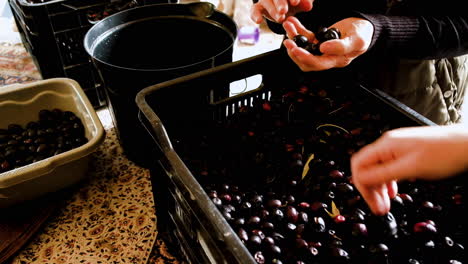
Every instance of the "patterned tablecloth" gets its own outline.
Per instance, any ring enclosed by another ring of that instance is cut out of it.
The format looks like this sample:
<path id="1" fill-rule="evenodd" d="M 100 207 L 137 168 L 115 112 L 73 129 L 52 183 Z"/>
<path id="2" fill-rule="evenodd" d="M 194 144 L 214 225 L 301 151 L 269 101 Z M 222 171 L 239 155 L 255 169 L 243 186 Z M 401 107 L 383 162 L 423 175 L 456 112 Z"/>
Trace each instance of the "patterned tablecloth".
<path id="1" fill-rule="evenodd" d="M 15 44 L 0 42 L 0 86 L 17 83 L 23 83 L 37 80 L 41 80 L 41 76 L 34 63 L 31 56 L 28 53 L 22 44 Z"/>
<path id="2" fill-rule="evenodd" d="M 45 223 L 43 227 L 15 257 L 11 260 L 10 264 L 43 263 L 87 263 L 92 264 L 103 263 L 107 264 L 114 263 L 128 264 L 133 263 L 179 263 L 176 259 L 169 253 L 163 241 L 157 238 L 156 213 L 149 171 L 134 164 L 125 157 L 119 144 L 113 126 L 108 123 L 108 111 L 100 111 L 99 115 L 106 130 L 106 140 L 92 156 L 88 178 L 72 188 L 61 203 L 56 213 Z"/>
<path id="3" fill-rule="evenodd" d="M 106 264 L 117 263 L 127 264 L 134 263 L 154 264 L 158 263 L 180 263 L 171 254 L 163 241 L 158 236 L 156 211 L 149 171 L 134 164 L 125 157 L 119 144 L 108 110 L 104 109 L 97 111 L 106 132 L 106 140 L 92 156 L 88 178 L 79 184 L 71 188 L 59 205 L 57 211 L 28 242 L 23 249 L 14 256 L 9 263 L 13 264 L 46 263 L 61 264 L 88 263 L 93 264 L 102 263 Z M 0 43 L 0 86 L 16 83 L 22 83 L 40 80 L 41 77 L 27 52 L 21 44 Z"/>

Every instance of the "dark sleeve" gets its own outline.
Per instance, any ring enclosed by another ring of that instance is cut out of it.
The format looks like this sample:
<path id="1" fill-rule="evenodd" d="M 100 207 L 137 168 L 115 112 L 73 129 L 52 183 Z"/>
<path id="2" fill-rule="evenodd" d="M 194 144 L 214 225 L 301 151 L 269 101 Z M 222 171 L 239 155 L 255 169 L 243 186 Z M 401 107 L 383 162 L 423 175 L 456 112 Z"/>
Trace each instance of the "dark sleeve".
<path id="1" fill-rule="evenodd" d="M 373 24 L 375 29 L 371 45 L 371 49 L 377 53 L 383 52 L 397 56 L 414 59 L 434 59 L 459 56 L 468 53 L 468 16 L 422 16 L 416 17 L 375 15 L 358 13 L 360 16 L 368 20 Z"/>

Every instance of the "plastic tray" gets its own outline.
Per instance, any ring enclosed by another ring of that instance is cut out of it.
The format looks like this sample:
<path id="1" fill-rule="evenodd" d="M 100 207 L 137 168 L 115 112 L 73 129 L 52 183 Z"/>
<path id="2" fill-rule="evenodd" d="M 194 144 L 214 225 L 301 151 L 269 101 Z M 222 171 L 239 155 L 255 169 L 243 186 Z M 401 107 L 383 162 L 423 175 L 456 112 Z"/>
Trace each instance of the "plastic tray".
<path id="1" fill-rule="evenodd" d="M 139 118 L 155 141 L 147 144 L 154 144 L 154 161 L 153 178 L 155 189 L 155 197 L 158 202 L 160 217 L 158 221 L 162 230 L 167 228 L 169 234 L 168 239 L 175 242 L 182 255 L 192 263 L 256 263 L 246 248 L 208 196 L 187 165 L 181 158 L 174 146 L 184 146 L 184 140 L 190 140 L 190 134 L 200 129 L 203 123 L 222 121 L 245 105 L 250 105 L 255 98 L 267 99 L 281 88 L 297 84 L 299 80 L 315 79 L 328 80 L 347 86 L 349 92 L 361 95 L 362 100 L 368 100 L 370 104 L 398 121 L 402 126 L 435 124 L 379 90 L 371 90 L 353 81 L 353 72 L 339 70 L 320 73 L 302 73 L 288 58 L 284 50 L 280 49 L 247 59 L 227 64 L 148 87 L 137 94 L 136 101 L 140 110 Z M 231 98 L 212 98 L 213 90 L 224 87 L 231 83 L 256 75 L 262 75 L 262 83 L 257 89 Z"/>
<path id="2" fill-rule="evenodd" d="M 0 174 L 0 207 L 6 207 L 21 201 L 32 199 L 46 193 L 56 191 L 79 181 L 86 176 L 89 157 L 103 141 L 105 133 L 101 123 L 93 107 L 81 87 L 76 81 L 65 78 L 56 78 L 25 84 L 16 84 L 3 87 L 0 91 L 0 127 L 5 128 L 11 123 L 19 124 L 23 126 L 30 122 L 38 119 L 38 112 L 42 109 L 52 109 L 57 108 L 74 112 L 81 120 L 85 128 L 85 135 L 88 140 L 86 144 L 40 161 L 9 171 Z"/>

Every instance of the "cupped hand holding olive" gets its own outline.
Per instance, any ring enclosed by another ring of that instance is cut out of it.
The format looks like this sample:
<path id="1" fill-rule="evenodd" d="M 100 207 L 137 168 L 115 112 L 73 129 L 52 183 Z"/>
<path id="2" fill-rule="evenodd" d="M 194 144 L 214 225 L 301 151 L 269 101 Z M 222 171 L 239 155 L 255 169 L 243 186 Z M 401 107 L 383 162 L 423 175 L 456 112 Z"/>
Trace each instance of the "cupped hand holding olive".
<path id="1" fill-rule="evenodd" d="M 460 125 L 445 126 L 413 127 L 395 129 L 387 132 L 374 142 L 364 147 L 352 156 L 351 161 L 352 181 L 374 214 L 382 215 L 390 211 L 390 201 L 398 194 L 397 181 L 401 180 L 416 179 L 434 180 L 446 178 L 468 169 L 468 157 L 465 152 L 468 147 L 468 127 Z"/>
<path id="2" fill-rule="evenodd" d="M 297 14 L 297 13 L 310 11 L 312 9 L 314 0 L 260 0 L 252 6 L 251 13 L 251 19 L 258 24 L 262 23 L 265 17 L 270 20 L 281 23 L 288 17 Z"/>
<path id="3" fill-rule="evenodd" d="M 293 17 L 288 17 L 283 24 L 289 39 L 284 40 L 284 44 L 290 57 L 299 67 L 302 71 L 318 71 L 327 70 L 333 68 L 341 68 L 349 65 L 353 60 L 367 51 L 371 43 L 372 37 L 374 30 L 372 23 L 367 20 L 353 17 L 344 19 L 330 26 L 338 29 L 341 33 L 341 38 L 327 41 L 321 43 L 320 48 L 322 55 L 318 56 L 312 54 L 306 50 L 297 46 L 292 39 L 295 35 L 303 35 L 307 37 L 310 42 L 316 42 L 315 36 L 313 32 L 305 28 L 297 18 Z"/>

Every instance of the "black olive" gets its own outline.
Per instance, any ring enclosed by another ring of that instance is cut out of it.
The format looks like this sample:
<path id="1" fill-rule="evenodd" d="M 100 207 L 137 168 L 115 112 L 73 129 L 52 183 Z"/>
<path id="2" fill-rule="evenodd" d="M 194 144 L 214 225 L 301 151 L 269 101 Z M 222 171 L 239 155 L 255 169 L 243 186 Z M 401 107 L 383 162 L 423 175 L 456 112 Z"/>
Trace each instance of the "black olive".
<path id="1" fill-rule="evenodd" d="M 0 143 L 2 143 L 8 141 L 10 138 L 10 136 L 6 134 L 0 134 Z"/>
<path id="2" fill-rule="evenodd" d="M 27 129 L 33 129 L 35 130 L 39 128 L 39 123 L 32 121 L 33 122 L 29 122 L 26 126 Z"/>
<path id="3" fill-rule="evenodd" d="M 30 164 L 51 156 L 57 155 L 73 148 L 78 147 L 88 142 L 88 140 L 85 136 L 85 129 L 83 124 L 76 114 L 70 111 L 63 112 L 59 109 L 47 110 L 49 109 L 43 109 L 38 112 L 39 121 L 31 121 L 26 124 L 24 128 L 18 124 L 9 124 L 7 128 L 0 129 L 0 163 L 1 165 L 0 172 L 2 172 Z"/>
<path id="4" fill-rule="evenodd" d="M 39 116 L 39 120 L 42 121 L 46 121 L 50 120 L 51 116 L 51 112 L 50 111 L 46 109 L 42 109 L 41 111 L 40 109 L 38 116 Z"/>
<path id="5" fill-rule="evenodd" d="M 45 144 L 40 144 L 37 149 L 36 151 L 39 153 L 43 153 L 47 151 L 48 150 L 48 146 Z"/>
<path id="6" fill-rule="evenodd" d="M 305 48 L 308 46 L 309 42 L 307 38 L 303 35 L 297 35 L 295 36 L 294 36 L 293 40 L 298 47 Z"/>
<path id="7" fill-rule="evenodd" d="M 315 34 L 315 38 L 320 42 L 326 41 L 325 35 L 328 30 L 328 28 L 326 27 L 320 27 L 316 30 Z"/>
<path id="8" fill-rule="evenodd" d="M 191 143 L 177 139 L 177 147 L 185 150 L 184 159 L 196 165 L 195 171 L 209 171 L 214 177 L 203 184 L 210 199 L 219 198 L 223 204 L 218 209 L 233 228 L 252 256 L 256 253 L 259 260 L 266 263 L 360 263 L 372 264 L 389 263 L 458 263 L 464 256 L 463 234 L 461 230 L 464 218 L 455 214 L 463 211 L 463 188 L 440 184 L 441 191 L 429 187 L 416 181 L 398 183 L 401 191 L 391 202 L 391 212 L 383 216 L 373 215 L 353 184 L 349 165 L 349 157 L 362 146 L 377 138 L 389 121 L 377 115 L 365 101 L 351 101 L 347 98 L 339 98 L 345 87 L 335 89 L 318 81 L 312 85 L 304 84 L 300 87 L 287 87 L 271 93 L 271 99 L 266 110 L 263 105 L 267 100 L 257 97 L 242 103 L 237 112 L 223 118 L 228 119 L 215 123 L 215 127 L 206 126 L 207 130 L 201 130 L 202 138 Z M 326 29 L 320 41 L 339 37 L 339 31 Z M 317 129 L 317 125 L 326 123 L 339 125 L 342 129 Z M 57 146 L 76 139 L 74 132 L 68 132 Z M 225 132 L 230 140 L 226 141 L 218 136 Z M 271 182 L 262 180 L 268 177 L 276 179 Z M 304 173 L 303 169 L 307 164 L 309 171 Z M 235 190 L 231 187 L 236 184 L 240 186 Z M 203 151 L 192 151 L 200 149 L 201 141 Z M 195 149 L 187 147 L 194 143 Z"/>
<path id="9" fill-rule="evenodd" d="M 334 39 L 340 39 L 341 37 L 341 33 L 338 29 L 334 28 L 330 28 L 325 32 L 324 36 L 324 40 L 321 42 Z"/>
<path id="10" fill-rule="evenodd" d="M 23 132 L 23 128 L 20 125 L 16 124 L 11 124 L 9 125 L 8 126 L 8 131 L 12 134 L 19 134 Z"/>
<path id="11" fill-rule="evenodd" d="M 315 55 L 320 55 L 324 54 L 320 51 L 320 43 L 312 43 L 308 46 L 307 50 L 311 53 Z"/>

